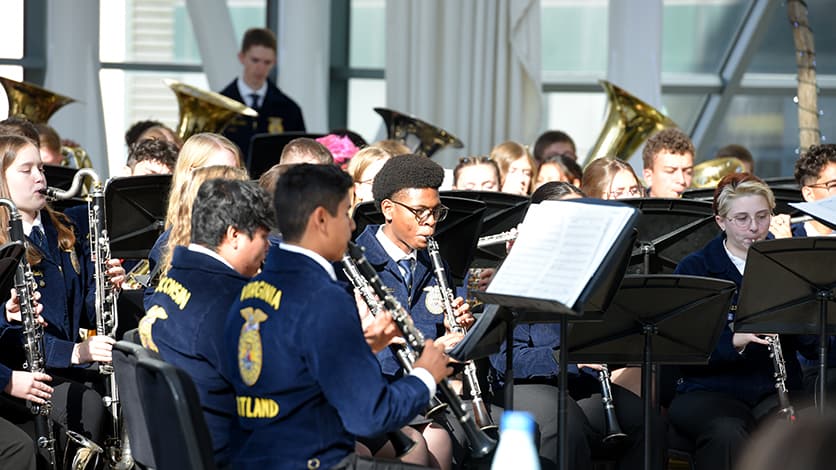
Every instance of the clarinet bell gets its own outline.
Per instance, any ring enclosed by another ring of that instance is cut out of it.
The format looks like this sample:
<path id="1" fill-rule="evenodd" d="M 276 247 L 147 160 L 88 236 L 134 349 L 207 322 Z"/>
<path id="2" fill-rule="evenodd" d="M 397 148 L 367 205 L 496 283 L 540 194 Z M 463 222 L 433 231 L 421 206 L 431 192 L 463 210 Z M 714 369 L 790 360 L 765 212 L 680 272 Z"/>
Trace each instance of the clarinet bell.
<path id="1" fill-rule="evenodd" d="M 617 433 L 612 433 L 603 438 L 602 442 L 604 446 L 609 447 L 619 447 L 625 443 L 627 439 L 627 435 L 621 432 L 615 432 Z"/>

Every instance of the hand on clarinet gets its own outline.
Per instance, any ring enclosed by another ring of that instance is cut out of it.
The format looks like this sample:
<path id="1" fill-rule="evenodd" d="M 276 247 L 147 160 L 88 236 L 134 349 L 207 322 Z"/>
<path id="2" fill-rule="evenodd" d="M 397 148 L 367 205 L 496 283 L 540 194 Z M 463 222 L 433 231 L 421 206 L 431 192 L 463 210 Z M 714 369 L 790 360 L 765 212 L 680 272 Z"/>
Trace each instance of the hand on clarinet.
<path id="1" fill-rule="evenodd" d="M 763 334 L 743 333 L 734 333 L 732 340 L 733 345 L 738 352 L 742 353 L 748 345 L 748 344 L 753 343 L 765 345 L 769 344 Z"/>
<path id="2" fill-rule="evenodd" d="M 45 383 L 52 380 L 52 377 L 44 373 L 33 373 L 25 371 L 13 371 L 9 382 L 4 389 L 6 393 L 12 396 L 40 404 L 44 404 L 52 395 L 54 389 Z"/>
<path id="3" fill-rule="evenodd" d="M 7 322 L 22 322 L 22 318 L 20 310 L 20 301 L 16 289 L 12 288 L 10 298 L 6 303 L 5 307 L 6 313 L 6 318 Z M 42 326 L 46 326 L 48 324 L 40 314 L 43 310 L 43 305 L 38 302 L 41 297 L 40 292 L 34 290 L 32 304 L 35 316 L 35 321 Z"/>
<path id="4" fill-rule="evenodd" d="M 106 274 L 109 280 L 117 289 L 120 288 L 127 278 L 125 269 L 122 267 L 121 260 L 114 258 L 107 260 L 107 268 Z"/>
<path id="5" fill-rule="evenodd" d="M 451 302 L 458 325 L 466 330 L 475 322 L 475 319 L 470 311 L 470 305 L 464 301 L 463 297 L 457 297 L 451 301 Z M 445 316 L 444 324 L 447 331 L 449 333 L 454 325 L 449 325 Z"/>
<path id="6" fill-rule="evenodd" d="M 414 368 L 422 368 L 428 371 L 433 377 L 436 383 L 440 382 L 445 378 L 452 374 L 453 369 L 447 365 L 450 359 L 444 351 L 443 346 L 428 338 L 424 344 L 424 348 L 421 355 L 414 363 Z"/>
<path id="7" fill-rule="evenodd" d="M 112 362 L 112 349 L 115 339 L 105 335 L 95 335 L 89 337 L 84 341 L 75 345 L 73 351 L 71 360 L 72 364 L 83 364 L 95 362 Z"/>
<path id="8" fill-rule="evenodd" d="M 770 224 L 769 232 L 772 233 L 775 238 L 792 238 L 792 231 L 791 227 L 790 216 L 786 214 L 777 214 L 772 217 Z"/>

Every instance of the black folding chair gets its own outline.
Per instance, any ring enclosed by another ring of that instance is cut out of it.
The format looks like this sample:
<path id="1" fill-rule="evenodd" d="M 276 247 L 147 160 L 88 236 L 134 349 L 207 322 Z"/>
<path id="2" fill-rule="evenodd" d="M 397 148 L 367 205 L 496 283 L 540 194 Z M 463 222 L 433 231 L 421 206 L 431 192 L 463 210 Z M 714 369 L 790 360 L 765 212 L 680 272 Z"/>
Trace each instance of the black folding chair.
<path id="1" fill-rule="evenodd" d="M 144 411 L 141 404 L 139 388 L 136 378 L 136 364 L 140 358 L 159 358 L 157 354 L 129 341 L 116 341 L 112 352 L 117 384 L 119 390 L 123 422 L 127 429 L 132 456 L 135 461 L 144 468 L 156 468 L 149 435 L 154 432 L 149 428 Z"/>
<path id="2" fill-rule="evenodd" d="M 137 363 L 136 381 L 139 385 L 140 399 L 149 429 L 155 430 L 149 435 L 157 470 L 215 470 L 212 442 L 202 411 L 198 394 L 190 377 L 181 369 L 157 359 L 140 358 Z"/>

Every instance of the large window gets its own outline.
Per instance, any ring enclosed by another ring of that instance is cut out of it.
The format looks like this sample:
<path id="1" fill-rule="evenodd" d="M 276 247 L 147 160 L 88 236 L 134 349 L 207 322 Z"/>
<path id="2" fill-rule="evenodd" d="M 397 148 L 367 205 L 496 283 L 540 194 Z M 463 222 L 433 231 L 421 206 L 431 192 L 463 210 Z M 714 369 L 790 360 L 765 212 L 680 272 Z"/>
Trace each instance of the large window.
<path id="1" fill-rule="evenodd" d="M 23 0 L 6 0 L 3 4 L 3 26 L 0 30 L 0 76 L 6 77 L 19 81 L 23 79 L 23 71 L 22 62 L 24 49 L 23 16 Z M 8 103 L 5 92 L 0 87 L 0 116 L 8 116 Z"/>
<path id="2" fill-rule="evenodd" d="M 112 172 L 124 164 L 125 156 L 124 133 L 133 122 L 150 119 L 158 120 L 171 127 L 175 127 L 178 121 L 178 108 L 175 94 L 162 83 L 166 78 L 184 82 L 208 90 L 208 82 L 201 69 L 201 57 L 184 0 L 110 0 L 100 2 L 100 38 L 100 56 L 103 66 L 100 76 L 106 127 L 108 153 Z M 226 0 L 237 39 L 247 28 L 266 25 L 266 0 Z"/>

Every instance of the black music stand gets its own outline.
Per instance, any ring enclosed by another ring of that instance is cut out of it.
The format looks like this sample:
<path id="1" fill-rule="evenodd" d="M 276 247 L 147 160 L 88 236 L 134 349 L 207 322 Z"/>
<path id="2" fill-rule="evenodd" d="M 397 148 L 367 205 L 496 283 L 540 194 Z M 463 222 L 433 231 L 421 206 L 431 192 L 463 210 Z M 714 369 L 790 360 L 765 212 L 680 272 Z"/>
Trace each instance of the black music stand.
<path id="1" fill-rule="evenodd" d="M 636 245 L 633 251 L 628 269 L 628 274 L 671 274 L 681 259 L 699 249 L 719 234 L 719 228 L 715 222 L 712 205 L 706 202 L 683 199 L 649 198 L 621 199 L 620 201 L 641 211 L 636 226 L 638 233 Z"/>
<path id="2" fill-rule="evenodd" d="M 514 309 L 512 314 L 505 313 L 501 316 L 506 323 L 505 341 L 506 345 L 505 403 L 507 411 L 513 409 L 513 331 L 516 322 L 527 323 L 560 322 L 560 345 L 567 344 L 570 315 L 576 321 L 593 322 L 602 318 L 602 312 L 606 310 L 616 291 L 620 282 L 629 258 L 630 249 L 635 239 L 634 225 L 638 217 L 638 213 L 633 213 L 620 234 L 610 248 L 596 271 L 588 281 L 580 296 L 571 307 L 557 301 L 496 294 L 485 292 L 474 292 L 475 297 L 484 303 L 499 305 L 509 310 Z M 567 386 L 568 348 L 560 348 L 558 360 L 559 368 L 558 409 L 558 426 L 560 457 L 560 469 L 564 470 L 568 469 L 568 429 Z M 621 206 L 620 202 L 591 200 L 584 199 L 570 202 L 591 204 Z M 587 313 L 587 303 L 591 311 Z"/>
<path id="3" fill-rule="evenodd" d="M 118 258 L 137 259 L 146 258 L 151 248 L 163 230 L 172 175 L 145 175 L 109 179 L 104 189 L 105 199 L 106 225 L 108 229 L 111 253 L 112 257 Z"/>
<path id="4" fill-rule="evenodd" d="M 693 276 L 669 275 L 628 276 L 624 278 L 601 323 L 572 323 L 568 337 L 568 348 L 561 348 L 560 355 L 566 349 L 573 362 L 609 363 L 642 363 L 642 395 L 644 406 L 644 435 L 645 469 L 649 469 L 652 437 L 650 419 L 652 407 L 651 365 L 660 363 L 679 364 L 706 364 L 722 332 L 736 287 L 734 282 Z"/>
<path id="5" fill-rule="evenodd" d="M 282 152 L 284 148 L 291 140 L 303 137 L 315 139 L 323 136 L 325 134 L 311 134 L 303 132 L 287 132 L 278 134 L 264 133 L 256 134 L 252 136 L 248 153 L 245 157 L 246 159 L 245 164 L 251 178 L 256 180 L 265 172 L 275 165 L 279 163 Z"/>
<path id="6" fill-rule="evenodd" d="M 113 258 L 138 259 L 147 258 L 149 251 L 163 230 L 172 175 L 144 175 L 109 179 L 104 188 L 105 198 L 106 225 L 108 229 L 111 253 Z M 143 290 L 124 290 L 119 294 L 117 307 L 119 316 L 116 339 L 120 339 L 124 332 L 137 327 L 139 319 L 145 314 L 142 298 Z"/>
<path id="7" fill-rule="evenodd" d="M 482 226 L 483 215 L 486 209 L 486 204 L 480 201 L 447 196 L 441 196 L 441 203 L 450 208 L 447 217 L 437 224 L 434 237 L 438 241 L 441 257 L 448 263 L 448 269 L 457 285 L 461 285 L 473 258 L 475 248 Z M 359 204 L 354 208 L 353 216 L 356 226 L 352 239 L 360 235 L 367 225 L 384 224 L 383 216 L 375 202 L 368 201 Z"/>
<path id="8" fill-rule="evenodd" d="M 836 263 L 836 239 L 825 237 L 809 237 L 759 241 L 754 243 L 748 251 L 746 266 L 735 321 L 735 331 L 757 333 L 819 334 L 819 410 L 822 414 L 825 408 L 828 346 L 827 334 L 836 334 L 836 319 L 827 315 L 836 305 L 836 272 L 833 268 Z"/>
<path id="9" fill-rule="evenodd" d="M 487 207 L 483 217 L 482 228 L 479 237 L 501 233 L 517 227 L 524 217 L 530 201 L 530 197 L 500 192 L 451 190 L 439 192 L 441 196 L 447 196 L 484 201 Z M 495 267 L 506 255 L 505 244 L 499 244 L 481 248 L 477 247 L 473 262 L 473 267 Z"/>

